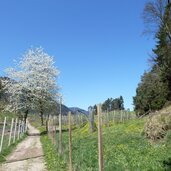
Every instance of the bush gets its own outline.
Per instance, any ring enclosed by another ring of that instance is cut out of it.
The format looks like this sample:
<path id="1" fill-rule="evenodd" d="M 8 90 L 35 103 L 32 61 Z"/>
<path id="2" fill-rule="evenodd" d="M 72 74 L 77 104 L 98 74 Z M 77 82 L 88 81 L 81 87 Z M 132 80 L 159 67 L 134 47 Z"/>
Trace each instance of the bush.
<path id="1" fill-rule="evenodd" d="M 144 130 L 146 137 L 148 137 L 150 139 L 155 140 L 159 139 L 164 138 L 167 133 L 168 130 L 171 130 L 171 113 L 166 112 L 164 113 L 160 113 L 154 114 L 148 118 L 147 122 L 146 122 Z"/>

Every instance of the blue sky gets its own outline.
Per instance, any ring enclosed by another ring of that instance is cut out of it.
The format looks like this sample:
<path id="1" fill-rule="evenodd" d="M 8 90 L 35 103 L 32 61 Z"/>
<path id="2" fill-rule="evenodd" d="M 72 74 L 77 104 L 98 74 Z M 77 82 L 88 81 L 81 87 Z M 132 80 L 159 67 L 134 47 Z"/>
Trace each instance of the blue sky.
<path id="1" fill-rule="evenodd" d="M 132 103 L 132 96 L 134 96 L 137 85 L 143 72 L 149 68 L 147 60 L 155 43 L 153 39 L 143 36 L 144 25 L 141 16 L 146 0 L 137 1 L 137 0 L 83 0 L 21 0 L 0 0 L 0 75 L 4 75 L 4 69 L 14 65 L 13 60 L 20 58 L 23 53 L 29 48 L 42 46 L 48 54 L 54 56 L 56 66 L 60 69 L 61 73 L 58 82 L 62 88 L 65 104 L 69 106 L 77 106 L 86 109 L 91 105 L 102 102 L 109 97 L 115 98 L 122 95 L 124 98 L 126 108 L 133 108 Z"/>

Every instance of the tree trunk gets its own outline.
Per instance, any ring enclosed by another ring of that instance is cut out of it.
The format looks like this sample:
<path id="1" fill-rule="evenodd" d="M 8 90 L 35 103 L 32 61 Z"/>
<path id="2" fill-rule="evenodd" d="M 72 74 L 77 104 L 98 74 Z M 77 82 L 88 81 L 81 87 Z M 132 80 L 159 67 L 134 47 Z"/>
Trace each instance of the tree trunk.
<path id="1" fill-rule="evenodd" d="M 41 122 L 41 126 L 45 125 L 44 124 L 43 114 L 43 110 L 40 111 Z"/>
<path id="2" fill-rule="evenodd" d="M 26 122 L 29 110 L 27 109 L 25 112 L 24 119 L 25 124 Z"/>
<path id="3" fill-rule="evenodd" d="M 48 118 L 46 120 L 46 130 L 48 134 L 48 123 L 49 119 L 49 115 L 48 113 Z"/>
<path id="4" fill-rule="evenodd" d="M 39 101 L 40 105 L 40 112 L 41 122 L 41 126 L 45 125 L 44 124 L 43 113 L 43 105 L 41 100 Z"/>

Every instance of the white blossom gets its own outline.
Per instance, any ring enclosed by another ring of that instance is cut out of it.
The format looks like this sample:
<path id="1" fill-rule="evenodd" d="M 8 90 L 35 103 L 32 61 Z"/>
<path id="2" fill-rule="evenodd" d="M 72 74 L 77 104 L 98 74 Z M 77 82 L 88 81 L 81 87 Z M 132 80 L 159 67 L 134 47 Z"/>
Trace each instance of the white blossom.
<path id="1" fill-rule="evenodd" d="M 19 62 L 17 67 L 15 68 L 9 68 L 7 71 L 8 77 L 11 79 L 4 81 L 4 88 L 9 95 L 9 103 L 6 108 L 7 110 L 12 111 L 17 111 L 21 110 L 23 111 L 33 109 L 38 109 L 40 103 L 44 103 L 43 104 L 48 106 L 50 103 L 55 101 L 57 96 L 58 92 L 57 78 L 59 74 L 59 71 L 54 65 L 53 57 L 49 56 L 48 54 L 44 52 L 42 48 L 37 48 L 33 49 L 29 49 L 22 57 Z"/>

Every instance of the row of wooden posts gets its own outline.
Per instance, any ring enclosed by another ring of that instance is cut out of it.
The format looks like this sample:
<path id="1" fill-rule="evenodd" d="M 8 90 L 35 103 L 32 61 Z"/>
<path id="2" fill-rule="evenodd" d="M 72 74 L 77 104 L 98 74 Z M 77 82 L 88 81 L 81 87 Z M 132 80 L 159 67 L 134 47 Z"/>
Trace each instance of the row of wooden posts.
<path id="1" fill-rule="evenodd" d="M 6 145 L 7 145 L 8 148 L 11 144 L 14 144 L 17 140 L 21 139 L 26 132 L 27 131 L 28 123 L 27 121 L 21 120 L 17 118 L 14 119 L 13 117 L 11 120 L 11 122 L 8 122 L 6 117 L 5 116 L 4 121 L 2 127 L 1 137 L 0 144 L 0 153 L 3 151 L 3 147 Z M 6 142 L 7 144 L 5 144 Z"/>
<path id="2" fill-rule="evenodd" d="M 132 117 L 129 112 L 119 111 L 120 112 L 118 116 L 117 113 L 118 112 L 107 112 L 104 114 L 101 110 L 101 105 L 97 105 L 97 116 L 94 116 L 94 115 L 91 111 L 88 116 L 83 115 L 83 114 L 75 116 L 70 114 L 72 113 L 70 112 L 69 111 L 68 116 L 62 116 L 61 111 L 58 117 L 56 116 L 50 116 L 48 119 L 48 134 L 54 144 L 56 144 L 56 131 L 58 131 L 59 132 L 58 149 L 59 154 L 62 154 L 63 149 L 62 148 L 62 125 L 66 126 L 67 125 L 68 126 L 64 128 L 68 130 L 69 140 L 68 147 L 69 145 L 69 170 L 72 171 L 73 168 L 72 163 L 72 125 L 80 126 L 81 125 L 89 122 L 90 126 L 90 132 L 93 132 L 94 130 L 94 126 L 95 122 L 97 123 L 98 127 L 98 155 L 99 167 L 99 171 L 103 171 L 104 170 L 103 153 L 102 131 L 102 125 L 105 124 L 109 126 L 110 124 L 110 122 L 124 122 L 127 120 L 131 119 Z"/>

